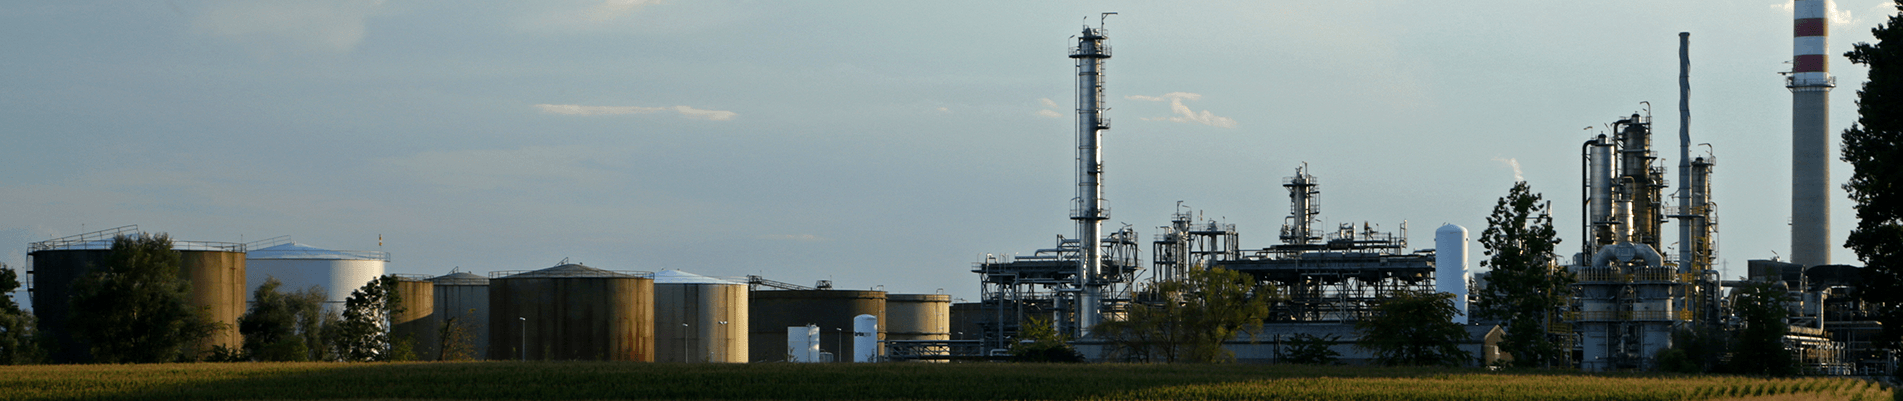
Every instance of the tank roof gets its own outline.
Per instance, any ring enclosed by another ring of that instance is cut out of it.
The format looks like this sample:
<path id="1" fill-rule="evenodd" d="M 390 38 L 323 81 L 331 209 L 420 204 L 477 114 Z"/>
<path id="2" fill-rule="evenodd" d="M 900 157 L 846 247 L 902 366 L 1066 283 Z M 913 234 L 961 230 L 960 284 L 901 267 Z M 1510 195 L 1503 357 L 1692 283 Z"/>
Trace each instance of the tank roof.
<path id="1" fill-rule="evenodd" d="M 947 302 L 951 301 L 951 294 L 888 294 L 887 299 L 891 301 L 930 301 Z"/>
<path id="2" fill-rule="evenodd" d="M 544 269 L 507 275 L 499 278 L 509 279 L 518 278 L 650 278 L 652 274 L 644 272 L 624 271 L 612 271 L 585 266 L 577 263 L 570 263 Z"/>
<path id="3" fill-rule="evenodd" d="M 373 251 L 344 251 L 323 249 L 295 243 L 287 243 L 283 244 L 254 250 L 248 252 L 247 259 L 295 259 L 318 260 L 375 260 L 389 262 L 389 256 L 387 252 Z"/>
<path id="4" fill-rule="evenodd" d="M 488 285 L 489 278 L 466 272 L 458 272 L 429 279 L 438 286 L 451 285 Z"/>
<path id="5" fill-rule="evenodd" d="M 726 284 L 739 285 L 746 283 L 725 279 L 699 275 L 678 270 L 664 270 L 654 274 L 655 284 Z"/>

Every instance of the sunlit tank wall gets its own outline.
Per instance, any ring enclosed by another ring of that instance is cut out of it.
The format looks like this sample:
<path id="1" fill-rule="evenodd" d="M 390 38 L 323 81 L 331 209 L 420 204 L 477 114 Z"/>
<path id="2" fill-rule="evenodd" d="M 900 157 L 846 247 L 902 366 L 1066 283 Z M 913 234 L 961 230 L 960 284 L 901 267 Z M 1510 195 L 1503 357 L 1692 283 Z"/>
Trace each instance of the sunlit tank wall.
<path id="1" fill-rule="evenodd" d="M 430 279 L 434 286 L 434 314 L 440 322 L 452 322 L 461 328 L 468 335 L 474 358 L 479 360 L 486 359 L 489 342 L 489 278 L 465 272 L 460 272 Z M 440 344 L 447 346 L 448 338 L 439 338 Z"/>
<path id="2" fill-rule="evenodd" d="M 242 335 L 237 331 L 238 319 L 246 309 L 247 258 L 244 252 L 184 250 L 180 252 L 180 274 L 191 283 L 190 303 L 206 308 L 213 320 L 222 327 L 206 342 L 198 345 L 196 351 L 202 353 L 211 351 L 213 346 L 222 346 L 232 349 L 242 349 Z"/>
<path id="3" fill-rule="evenodd" d="M 103 268 L 108 251 L 101 249 L 75 249 L 71 250 L 45 250 L 32 252 L 30 268 L 33 272 L 33 307 L 41 334 L 53 339 L 54 350 L 49 356 L 53 362 L 74 363 L 90 361 L 89 344 L 77 341 L 66 326 L 71 316 L 70 301 L 74 281 L 85 274 Z M 237 319 L 244 311 L 245 254 L 241 252 L 207 251 L 181 251 L 180 276 L 192 283 L 189 299 L 192 304 L 207 308 L 214 321 L 227 327 L 217 332 L 205 343 L 194 345 L 194 351 L 208 351 L 211 346 L 220 345 L 236 348 L 242 345 L 242 339 L 236 331 Z"/>
<path id="4" fill-rule="evenodd" d="M 819 325 L 822 351 L 830 353 L 838 360 L 849 360 L 852 352 L 839 352 L 850 347 L 854 317 L 863 314 L 875 315 L 882 323 L 886 320 L 886 292 L 880 291 L 826 290 L 751 291 L 749 323 L 750 332 L 749 360 L 755 362 L 785 361 L 786 357 L 786 327 L 814 324 Z M 885 339 L 885 326 L 881 324 L 878 339 Z"/>
<path id="5" fill-rule="evenodd" d="M 673 271 L 656 272 L 655 295 L 655 326 L 656 362 L 703 362 L 746 363 L 749 356 L 748 327 L 748 290 L 746 284 Z"/>
<path id="6" fill-rule="evenodd" d="M 653 279 L 597 269 L 576 264 L 569 264 L 547 269 L 490 279 L 490 359 L 571 360 L 654 361 Z"/>
<path id="7" fill-rule="evenodd" d="M 274 277 L 284 284 L 279 289 L 284 292 L 300 291 L 313 286 L 319 287 L 325 295 L 326 307 L 335 312 L 341 312 L 342 303 L 354 291 L 385 273 L 387 254 L 367 251 L 337 251 L 305 246 L 293 243 L 252 250 L 248 256 L 247 264 L 248 270 L 246 288 L 254 290 L 268 279 Z"/>
<path id="8" fill-rule="evenodd" d="M 887 340 L 950 340 L 951 335 L 949 318 L 951 302 L 951 297 L 947 294 L 889 294 L 886 301 L 887 318 L 885 326 Z"/>
<path id="9" fill-rule="evenodd" d="M 392 316 L 392 341 L 409 341 L 416 357 L 420 360 L 438 360 L 440 356 L 440 324 L 434 313 L 434 283 L 418 277 L 404 277 L 397 282 L 397 292 L 402 305 L 402 310 Z"/>

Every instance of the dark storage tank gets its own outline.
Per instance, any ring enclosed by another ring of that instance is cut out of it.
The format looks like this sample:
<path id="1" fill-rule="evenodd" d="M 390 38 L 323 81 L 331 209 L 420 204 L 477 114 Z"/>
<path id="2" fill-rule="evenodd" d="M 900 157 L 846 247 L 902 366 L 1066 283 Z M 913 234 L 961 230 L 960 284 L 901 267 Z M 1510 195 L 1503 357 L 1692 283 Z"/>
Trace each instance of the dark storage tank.
<path id="1" fill-rule="evenodd" d="M 465 272 L 456 272 L 451 274 L 430 279 L 434 284 L 434 307 L 436 318 L 446 325 L 454 325 L 465 344 L 473 354 L 469 356 L 478 360 L 487 359 L 487 351 L 489 344 L 489 278 Z M 447 337 L 438 339 L 445 350 L 453 348 L 451 342 L 458 339 Z"/>
<path id="2" fill-rule="evenodd" d="M 438 360 L 440 355 L 439 338 L 441 326 L 434 312 L 434 284 L 426 279 L 414 276 L 399 276 L 397 287 L 398 296 L 403 308 L 391 317 L 392 325 L 391 338 L 392 342 L 407 341 L 417 360 Z"/>
<path id="3" fill-rule="evenodd" d="M 726 280 L 673 270 L 655 273 L 655 308 L 657 362 L 697 362 L 748 363 L 748 288 L 744 281 Z"/>
<path id="4" fill-rule="evenodd" d="M 134 225 L 29 244 L 28 284 L 40 334 L 52 339 L 53 352 L 47 356 L 55 363 L 82 363 L 91 361 L 90 345 L 78 341 L 66 325 L 73 313 L 70 302 L 74 282 L 87 273 L 105 269 L 105 262 L 115 235 L 142 235 Z M 180 253 L 179 276 L 191 283 L 190 303 L 207 309 L 212 320 L 223 326 L 202 343 L 191 345 L 191 350 L 201 356 L 219 344 L 233 349 L 242 348 L 242 339 L 237 330 L 237 319 L 245 310 L 245 260 L 244 245 L 235 243 L 175 241 L 173 249 Z"/>
<path id="5" fill-rule="evenodd" d="M 574 264 L 564 264 L 552 268 L 510 275 L 506 272 L 494 272 L 490 281 L 490 359 L 654 361 L 653 281 L 646 272 L 615 272 Z"/>
<path id="6" fill-rule="evenodd" d="M 838 360 L 850 360 L 851 351 L 854 317 L 864 313 L 878 318 L 880 341 L 885 338 L 886 304 L 886 293 L 881 291 L 827 290 L 781 290 L 777 291 L 754 291 L 750 293 L 749 327 L 750 331 L 749 359 L 754 362 L 786 361 L 788 327 L 814 324 L 820 326 L 821 351 L 831 353 Z"/>

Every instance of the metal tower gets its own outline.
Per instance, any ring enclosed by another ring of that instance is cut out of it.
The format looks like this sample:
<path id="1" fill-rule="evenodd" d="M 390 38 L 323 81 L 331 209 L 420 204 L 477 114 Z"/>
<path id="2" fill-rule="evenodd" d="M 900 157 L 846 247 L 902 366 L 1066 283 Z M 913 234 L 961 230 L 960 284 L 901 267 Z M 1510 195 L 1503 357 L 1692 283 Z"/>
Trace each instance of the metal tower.
<path id="1" fill-rule="evenodd" d="M 1109 129 L 1109 120 L 1102 116 L 1105 110 L 1104 81 L 1104 64 L 1111 56 L 1110 48 L 1104 43 L 1107 38 L 1102 19 L 1115 12 L 1101 13 L 1099 28 L 1084 27 L 1076 45 L 1069 51 L 1069 58 L 1076 59 L 1077 77 L 1077 194 L 1073 201 L 1071 219 L 1077 222 L 1078 238 L 1084 241 L 1078 263 L 1079 273 L 1076 277 L 1076 289 L 1079 293 L 1076 304 L 1076 330 L 1078 337 L 1087 337 L 1091 327 L 1101 319 L 1099 308 L 1102 298 L 1099 276 L 1103 266 L 1102 248 L 1094 243 L 1103 238 L 1102 221 L 1110 217 L 1103 195 L 1103 170 L 1101 144 L 1102 131 Z"/>
<path id="2" fill-rule="evenodd" d="M 1825 0 L 1795 0 L 1794 5 L 1794 50 L 1793 69 L 1786 80 L 1787 87 L 1793 94 L 1793 131 L 1791 242 L 1791 262 L 1808 267 L 1830 263 L 1829 203 L 1830 185 L 1829 163 L 1831 143 L 1828 133 L 1829 91 L 1835 86 L 1833 77 L 1828 72 L 1827 13 Z"/>

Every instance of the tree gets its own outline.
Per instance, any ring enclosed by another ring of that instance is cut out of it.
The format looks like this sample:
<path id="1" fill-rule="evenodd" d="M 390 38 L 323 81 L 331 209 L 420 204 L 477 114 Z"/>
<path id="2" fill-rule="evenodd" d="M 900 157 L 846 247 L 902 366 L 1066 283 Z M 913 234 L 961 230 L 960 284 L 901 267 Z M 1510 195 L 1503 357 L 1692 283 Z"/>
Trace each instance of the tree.
<path id="1" fill-rule="evenodd" d="M 1858 43 L 1844 55 L 1854 63 L 1868 66 L 1868 78 L 1858 93 L 1858 121 L 1842 133 L 1842 159 L 1853 166 L 1852 175 L 1843 187 L 1854 202 L 1858 223 L 1848 236 L 1844 245 L 1854 251 L 1866 266 L 1860 276 L 1866 281 L 1858 293 L 1862 300 L 1876 307 L 1875 316 L 1883 325 L 1882 341 L 1895 350 L 1903 337 L 1903 14 L 1893 14 L 1888 21 L 1871 30 L 1878 43 Z M 1896 7 L 1903 12 L 1903 1 L 1896 1 Z"/>
<path id="2" fill-rule="evenodd" d="M 1427 292 L 1401 291 L 1377 303 L 1372 317 L 1355 322 L 1356 329 L 1362 333 L 1357 347 L 1373 352 L 1379 362 L 1386 365 L 1448 366 L 1459 367 L 1473 359 L 1472 354 L 1459 348 L 1459 344 L 1469 338 L 1464 326 L 1451 321 L 1459 310 L 1453 305 L 1452 294 Z"/>
<path id="3" fill-rule="evenodd" d="M 443 340 L 435 361 L 456 361 L 473 360 L 475 356 L 475 349 L 474 340 L 476 336 L 475 332 L 476 328 L 472 325 L 463 321 L 458 317 L 447 317 L 443 321 L 439 331 L 439 337 Z"/>
<path id="4" fill-rule="evenodd" d="M 400 296 L 397 290 L 398 280 L 396 276 L 386 275 L 373 280 L 355 291 L 346 299 L 341 321 L 326 326 L 336 357 L 346 361 L 379 361 L 406 360 L 404 353 L 409 350 L 399 348 L 390 336 L 391 319 L 403 310 Z"/>
<path id="5" fill-rule="evenodd" d="M 324 295 L 319 287 L 313 286 L 301 291 L 286 293 L 277 291 L 283 284 L 273 277 L 266 280 L 253 294 L 251 308 L 239 320 L 239 331 L 244 337 L 243 349 L 250 359 L 265 361 L 307 361 L 317 357 L 310 351 L 320 345 L 310 340 L 309 334 L 319 330 L 321 305 Z"/>
<path id="6" fill-rule="evenodd" d="M 1507 196 L 1500 198 L 1488 219 L 1488 227 L 1482 232 L 1480 241 L 1488 258 L 1480 264 L 1490 269 L 1487 286 L 1478 296 L 1482 307 L 1475 310 L 1480 317 L 1501 320 L 1504 324 L 1505 334 L 1500 343 L 1501 350 L 1513 355 L 1514 365 L 1524 367 L 1545 367 L 1564 357 L 1566 351 L 1548 335 L 1547 324 L 1555 310 L 1567 305 L 1568 287 L 1575 281 L 1571 273 L 1555 268 L 1553 261 L 1554 249 L 1560 243 L 1550 215 L 1551 202 L 1543 202 L 1540 194 L 1532 192 L 1528 182 L 1520 181 L 1514 184 Z"/>
<path id="7" fill-rule="evenodd" d="M 0 365 L 13 365 L 37 363 L 43 356 L 36 330 L 34 316 L 21 308 L 12 298 L 14 293 L 22 284 L 18 279 L 18 273 L 4 264 L 0 264 L 0 295 L 0 315 Z"/>
<path id="8" fill-rule="evenodd" d="M 1734 309 L 1744 326 L 1736 332 L 1735 346 L 1729 366 L 1730 373 L 1778 376 L 1789 376 L 1799 373 L 1798 365 L 1793 355 L 1784 346 L 1782 339 L 1788 332 L 1786 303 L 1791 299 L 1782 282 L 1754 282 L 1735 290 Z"/>
<path id="9" fill-rule="evenodd" d="M 85 274 L 74 282 L 71 302 L 74 313 L 68 324 L 75 336 L 90 344 L 90 353 L 97 363 L 155 363 L 197 359 L 192 346 L 212 335 L 221 325 L 211 319 L 207 308 L 190 304 L 189 296 L 191 284 L 179 274 L 180 254 L 172 249 L 171 238 L 163 233 L 115 236 L 103 269 Z"/>
<path id="10" fill-rule="evenodd" d="M 1084 356 L 1068 344 L 1069 339 L 1054 330 L 1049 320 L 1036 317 L 1028 318 L 1018 336 L 1018 342 L 1011 347 L 1012 360 L 1019 362 L 1058 362 L 1073 363 L 1086 361 Z"/>
<path id="11" fill-rule="evenodd" d="M 1116 346 L 1119 351 L 1132 359 L 1144 361 L 1212 363 L 1234 361 L 1233 352 L 1221 347 L 1224 342 L 1236 338 L 1237 333 L 1260 325 L 1269 316 L 1269 302 L 1277 297 L 1274 286 L 1256 286 L 1252 276 L 1214 266 L 1207 269 L 1192 269 L 1180 280 L 1160 282 L 1141 292 L 1150 302 L 1131 304 L 1123 320 L 1100 323 L 1092 331 Z"/>
<path id="12" fill-rule="evenodd" d="M 1342 355 L 1331 347 L 1339 341 L 1339 335 L 1316 336 L 1305 333 L 1297 333 L 1286 341 L 1280 356 L 1282 360 L 1290 363 L 1314 365 L 1321 365 L 1332 364 Z"/>

